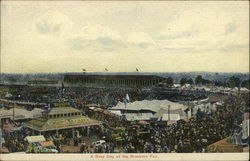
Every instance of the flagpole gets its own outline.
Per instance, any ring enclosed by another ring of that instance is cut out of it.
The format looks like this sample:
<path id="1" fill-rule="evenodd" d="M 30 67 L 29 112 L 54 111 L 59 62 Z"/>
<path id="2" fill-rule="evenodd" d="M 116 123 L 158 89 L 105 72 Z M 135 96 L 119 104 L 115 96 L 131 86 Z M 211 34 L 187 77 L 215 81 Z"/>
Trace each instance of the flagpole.
<path id="1" fill-rule="evenodd" d="M 14 113 L 15 103 L 14 101 L 13 108 L 13 122 L 14 120 Z"/>
<path id="2" fill-rule="evenodd" d="M 168 105 L 168 119 L 170 122 L 170 105 Z"/>

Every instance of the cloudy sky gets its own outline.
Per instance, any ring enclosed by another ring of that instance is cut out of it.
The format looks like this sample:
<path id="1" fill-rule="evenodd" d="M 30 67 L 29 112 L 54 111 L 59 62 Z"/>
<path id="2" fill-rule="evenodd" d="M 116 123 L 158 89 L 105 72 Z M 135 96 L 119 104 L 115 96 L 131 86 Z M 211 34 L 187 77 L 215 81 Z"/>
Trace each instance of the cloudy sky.
<path id="1" fill-rule="evenodd" d="M 249 66 L 249 6 L 247 1 L 243 2 L 238 1 L 224 2 L 190 2 L 180 1 L 172 2 L 168 1 L 164 2 L 116 2 L 112 1 L 102 2 L 92 2 L 76 1 L 72 2 L 62 1 L 51 2 L 45 1 L 34 2 L 34 1 L 5 1 L 1 3 L 1 71 L 7 73 L 26 73 L 49 72 L 80 72 L 84 69 L 93 72 L 102 72 L 106 68 L 114 72 L 134 72 L 136 68 L 143 72 L 178 72 L 199 71 L 222 72 L 248 72 Z"/>

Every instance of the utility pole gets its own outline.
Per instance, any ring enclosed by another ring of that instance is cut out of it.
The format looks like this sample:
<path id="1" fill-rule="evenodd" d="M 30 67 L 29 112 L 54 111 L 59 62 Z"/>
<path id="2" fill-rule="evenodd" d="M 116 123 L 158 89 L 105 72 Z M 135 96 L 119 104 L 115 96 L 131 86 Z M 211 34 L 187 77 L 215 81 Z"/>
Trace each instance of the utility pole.
<path id="1" fill-rule="evenodd" d="M 14 115 L 15 109 L 14 111 L 15 106 L 15 102 L 13 105 L 13 120 L 14 122 L 14 117 L 15 113 Z"/>
<path id="2" fill-rule="evenodd" d="M 0 120 L 1 131 L 0 136 L 1 134 L 0 139 L 1 139 L 0 142 L 0 147 L 2 150 L 2 146 L 3 136 L 3 122 L 1 117 Z"/>
<path id="3" fill-rule="evenodd" d="M 172 106 L 168 105 L 168 119 L 170 122 L 170 107 Z"/>

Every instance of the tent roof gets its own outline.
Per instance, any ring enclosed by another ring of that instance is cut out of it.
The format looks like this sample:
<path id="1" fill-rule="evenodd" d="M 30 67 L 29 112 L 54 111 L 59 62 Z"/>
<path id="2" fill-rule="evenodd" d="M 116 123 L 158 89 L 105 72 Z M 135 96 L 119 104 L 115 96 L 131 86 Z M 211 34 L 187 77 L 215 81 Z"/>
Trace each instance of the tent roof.
<path id="1" fill-rule="evenodd" d="M 91 110 L 93 110 L 97 107 L 90 106 L 92 107 L 87 107 Z"/>
<path id="2" fill-rule="evenodd" d="M 153 116 L 158 118 L 163 116 L 164 115 L 168 114 L 168 110 L 166 109 L 161 108 L 158 112 L 154 114 L 155 115 Z M 181 109 L 177 109 L 171 110 L 170 108 L 170 114 L 173 115 L 173 114 L 178 115 L 185 115 L 183 110 Z"/>
<path id="3" fill-rule="evenodd" d="M 126 113 L 125 116 L 128 121 L 143 120 L 150 120 L 153 116 L 153 114 L 151 113 L 139 113 L 141 114 L 135 113 Z"/>
<path id="4" fill-rule="evenodd" d="M 161 108 L 164 109 L 168 109 L 169 104 L 172 110 L 177 109 L 183 109 L 183 110 L 187 108 L 188 107 L 182 104 L 176 103 L 166 100 L 150 100 L 152 101 L 146 100 L 142 100 L 144 101 L 136 101 L 131 103 L 127 103 L 125 108 L 125 104 L 122 102 L 118 102 L 118 103 L 114 108 L 113 106 L 112 110 L 150 110 L 156 112 L 158 112 Z"/>
<path id="5" fill-rule="evenodd" d="M 121 116 L 122 116 L 121 111 L 117 110 L 109 110 L 110 112 L 116 115 Z"/>
<path id="6" fill-rule="evenodd" d="M 29 105 L 33 105 L 34 106 L 38 105 L 45 106 L 46 104 L 45 103 L 31 102 L 17 101 L 6 99 L 4 99 L 0 98 L 0 101 L 9 103 L 14 104 Z"/>
<path id="7" fill-rule="evenodd" d="M 179 114 L 170 114 L 170 120 L 175 121 L 180 120 L 181 119 Z M 168 121 L 169 119 L 168 114 L 163 114 L 162 117 L 162 121 Z M 160 121 L 160 118 L 159 119 Z"/>
<path id="8" fill-rule="evenodd" d="M 44 110 L 37 108 L 36 108 L 31 111 L 25 110 L 27 109 L 19 108 L 15 108 L 14 110 L 15 120 L 22 119 L 24 119 L 33 118 L 37 116 L 41 116 L 43 111 L 44 111 Z M 12 117 L 13 115 L 13 108 L 12 108 L 8 110 L 1 109 L 0 112 L 0 117 L 3 118 L 9 116 L 7 117 Z"/>

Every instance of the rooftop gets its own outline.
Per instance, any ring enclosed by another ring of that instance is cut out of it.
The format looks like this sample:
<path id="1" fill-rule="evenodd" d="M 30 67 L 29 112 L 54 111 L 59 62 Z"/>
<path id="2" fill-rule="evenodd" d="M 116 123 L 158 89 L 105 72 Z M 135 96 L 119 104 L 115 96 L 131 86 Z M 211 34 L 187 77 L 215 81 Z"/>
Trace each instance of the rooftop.
<path id="1" fill-rule="evenodd" d="M 118 102 L 118 104 L 114 107 L 110 108 L 113 110 L 138 110 L 136 111 L 143 110 L 150 110 L 156 112 L 157 112 L 161 109 L 166 110 L 168 110 L 169 105 L 171 111 L 182 109 L 180 110 L 184 110 L 188 107 L 182 104 L 177 103 L 166 100 L 142 100 L 144 101 L 139 101 L 131 102 L 127 103 L 125 107 L 125 104 L 122 102 Z"/>
<path id="2" fill-rule="evenodd" d="M 54 130 L 72 128 L 77 127 L 90 126 L 95 125 L 99 125 L 102 123 L 96 120 L 92 119 L 83 116 L 79 116 L 77 117 L 61 118 L 55 119 L 51 119 L 43 118 L 43 117 L 25 122 L 22 124 L 25 126 L 32 129 L 39 131 L 45 131 Z"/>
<path id="3" fill-rule="evenodd" d="M 43 111 L 44 111 L 44 110 L 37 108 L 35 108 L 31 111 L 29 111 L 20 107 L 19 109 L 19 107 L 15 107 L 14 112 L 14 116 L 15 120 L 24 119 L 29 119 L 41 116 Z M 2 109 L 0 111 L 0 118 L 12 118 L 13 116 L 13 108 L 12 108 L 8 110 Z"/>
<path id="4" fill-rule="evenodd" d="M 40 143 L 42 147 L 43 146 L 44 147 L 55 146 L 53 142 L 51 141 L 44 141 Z"/>
<path id="5" fill-rule="evenodd" d="M 240 145 L 239 145 L 232 143 L 232 138 L 230 137 L 228 137 L 224 139 L 219 141 L 212 144 L 207 147 L 209 153 L 210 152 L 243 152 L 243 147 Z"/>
<path id="6" fill-rule="evenodd" d="M 43 135 L 38 135 L 40 136 L 28 136 L 24 139 L 26 140 L 30 143 L 39 142 L 45 141 L 45 139 Z"/>
<path id="7" fill-rule="evenodd" d="M 61 114 L 68 113 L 81 112 L 81 111 L 72 107 L 68 106 L 69 107 L 56 107 L 52 108 L 49 112 L 49 114 Z"/>
<path id="8" fill-rule="evenodd" d="M 209 96 L 208 101 L 211 102 L 217 102 L 226 100 L 228 97 L 229 96 L 217 95 L 211 95 L 213 96 Z"/>
<path id="9" fill-rule="evenodd" d="M 68 79 L 83 78 L 99 79 L 157 79 L 155 78 L 162 79 L 166 79 L 164 78 L 159 76 L 151 75 L 65 75 L 64 79 Z"/>

